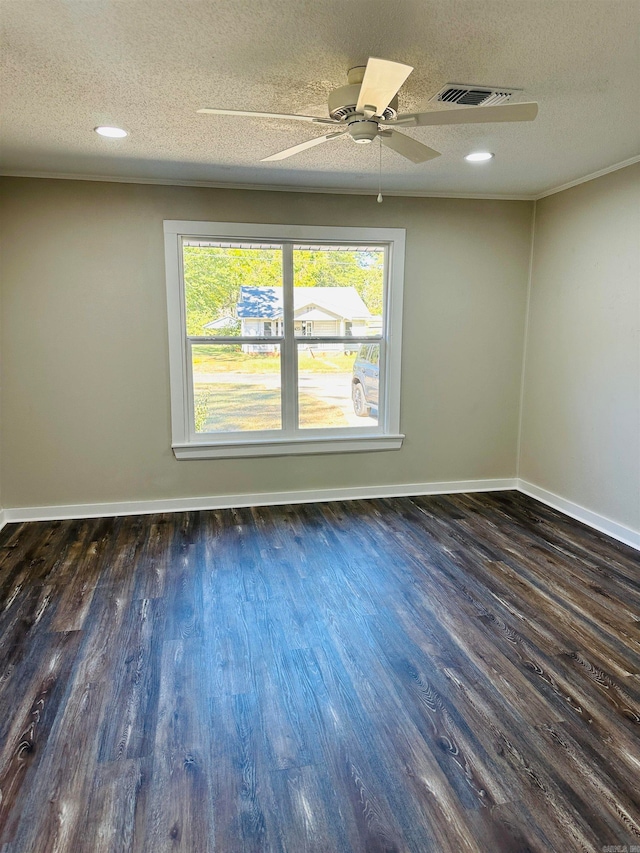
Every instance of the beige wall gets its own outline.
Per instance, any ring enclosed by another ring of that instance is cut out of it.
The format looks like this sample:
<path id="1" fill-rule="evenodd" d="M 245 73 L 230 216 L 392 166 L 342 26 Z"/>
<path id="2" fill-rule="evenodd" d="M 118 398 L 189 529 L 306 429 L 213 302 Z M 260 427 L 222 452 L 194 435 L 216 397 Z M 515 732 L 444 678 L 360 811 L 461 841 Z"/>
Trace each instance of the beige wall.
<path id="1" fill-rule="evenodd" d="M 640 163 L 537 202 L 528 339 L 526 354 L 520 476 L 534 484 L 630 528 L 640 531 Z"/>
<path id="2" fill-rule="evenodd" d="M 1 183 L 3 413 L 2 448 L 3 505 L 11 507 L 118 501 L 515 476 L 518 406 L 532 206 L 529 202 L 388 198 L 379 206 L 374 197 L 223 190 L 73 181 L 6 178 Z M 406 227 L 407 237 L 401 428 L 408 435 L 402 451 L 359 454 L 235 460 L 176 461 L 171 451 L 162 219 L 187 219 Z"/>

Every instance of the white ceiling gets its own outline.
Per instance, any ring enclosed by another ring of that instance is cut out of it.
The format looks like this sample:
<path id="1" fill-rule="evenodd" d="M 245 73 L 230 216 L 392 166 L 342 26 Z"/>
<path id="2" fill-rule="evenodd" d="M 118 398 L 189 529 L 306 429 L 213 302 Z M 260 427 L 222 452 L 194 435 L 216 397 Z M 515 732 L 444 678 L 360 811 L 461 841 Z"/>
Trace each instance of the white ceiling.
<path id="1" fill-rule="evenodd" d="M 415 166 L 387 149 L 383 150 L 383 190 L 413 193 L 533 195 L 637 156 L 640 150 L 640 0 L 243 0 L 0 0 L 3 34 L 1 169 L 6 173 L 43 173 L 377 191 L 379 145 L 355 146 L 348 139 L 327 144 L 282 162 L 260 163 L 260 158 L 325 132 L 324 126 L 277 120 L 195 115 L 203 106 L 300 113 L 324 102 L 330 89 L 346 84 L 346 70 L 373 55 L 410 64 L 416 68 L 399 94 L 401 111 L 429 108 L 428 99 L 448 81 L 523 88 L 521 99 L 539 101 L 539 117 L 532 123 L 408 129 L 404 131 L 443 153 L 438 159 Z M 105 140 L 92 131 L 98 124 L 116 124 L 131 132 L 126 140 Z M 488 149 L 497 155 L 488 165 L 470 165 L 461 158 L 473 149 Z"/>

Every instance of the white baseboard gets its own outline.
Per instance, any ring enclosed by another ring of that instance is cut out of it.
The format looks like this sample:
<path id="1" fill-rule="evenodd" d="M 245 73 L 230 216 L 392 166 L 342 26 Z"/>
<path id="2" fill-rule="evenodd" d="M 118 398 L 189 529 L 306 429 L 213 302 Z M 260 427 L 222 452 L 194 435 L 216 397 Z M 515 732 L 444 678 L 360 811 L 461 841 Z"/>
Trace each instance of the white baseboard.
<path id="1" fill-rule="evenodd" d="M 394 485 L 247 494 L 123 502 L 13 508 L 4 510 L 5 522 L 43 521 L 131 515 L 274 505 L 424 495 L 507 490 L 513 490 L 518 486 L 515 478 L 495 479 L 403 484 Z"/>
<path id="2" fill-rule="evenodd" d="M 289 504 L 396 497 L 512 490 L 517 490 L 617 540 L 640 550 L 640 532 L 633 530 L 524 480 L 513 478 L 473 480 L 401 484 L 395 485 L 245 494 L 139 501 L 12 508 L 0 509 L 0 530 L 8 523 L 132 515 Z"/>
<path id="3" fill-rule="evenodd" d="M 640 532 L 631 529 L 562 497 L 524 480 L 520 479 L 517 482 L 517 489 L 521 492 L 609 536 L 623 543 L 640 550 Z"/>

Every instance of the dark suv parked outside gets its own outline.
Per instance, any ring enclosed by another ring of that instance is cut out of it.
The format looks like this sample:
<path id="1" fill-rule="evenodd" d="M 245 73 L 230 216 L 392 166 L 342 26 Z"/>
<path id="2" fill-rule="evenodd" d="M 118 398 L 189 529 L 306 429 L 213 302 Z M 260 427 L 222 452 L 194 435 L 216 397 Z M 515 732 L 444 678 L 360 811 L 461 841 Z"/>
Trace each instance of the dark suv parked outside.
<path id="1" fill-rule="evenodd" d="M 379 344 L 363 344 L 359 348 L 353 367 L 352 388 L 352 399 L 355 414 L 359 417 L 369 417 L 373 409 L 377 415 L 379 392 Z"/>

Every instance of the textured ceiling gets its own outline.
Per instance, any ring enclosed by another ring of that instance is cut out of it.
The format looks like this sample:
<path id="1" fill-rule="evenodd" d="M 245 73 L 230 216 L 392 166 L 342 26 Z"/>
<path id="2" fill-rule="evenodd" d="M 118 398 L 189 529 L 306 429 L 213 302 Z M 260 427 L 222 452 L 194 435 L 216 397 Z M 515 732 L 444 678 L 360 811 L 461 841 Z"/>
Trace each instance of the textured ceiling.
<path id="1" fill-rule="evenodd" d="M 163 0 L 0 0 L 3 35 L 1 170 L 5 171 L 167 179 L 377 191 L 378 145 L 356 146 L 345 138 L 281 162 L 261 163 L 260 158 L 325 132 L 324 126 L 277 120 L 195 115 L 203 106 L 301 113 L 325 102 L 329 90 L 346 83 L 346 70 L 373 55 L 410 64 L 416 68 L 400 93 L 400 110 L 429 109 L 428 100 L 447 81 L 522 88 L 521 100 L 538 100 L 540 113 L 533 123 L 410 129 L 405 132 L 443 153 L 438 159 L 417 166 L 384 149 L 382 189 L 409 192 L 532 195 L 636 156 L 640 150 L 640 0 L 274 0 Z M 105 140 L 91 130 L 98 124 L 116 124 L 131 132 L 126 140 Z M 497 155 L 489 164 L 472 166 L 461 159 L 473 149 L 489 149 Z"/>

